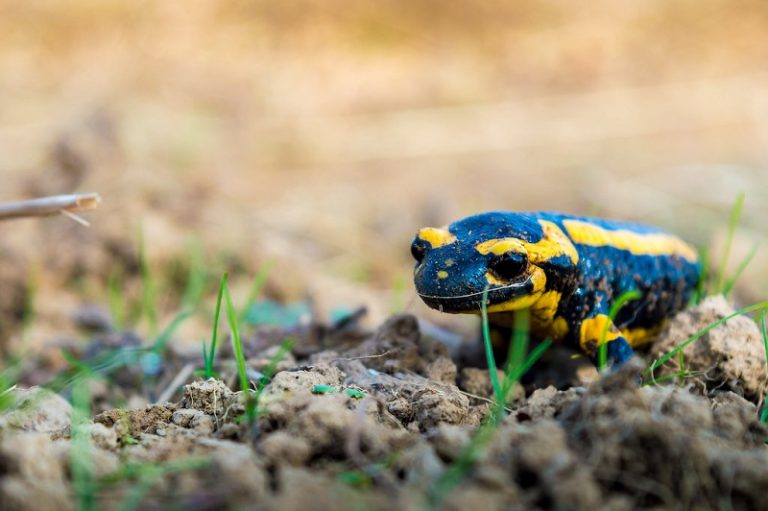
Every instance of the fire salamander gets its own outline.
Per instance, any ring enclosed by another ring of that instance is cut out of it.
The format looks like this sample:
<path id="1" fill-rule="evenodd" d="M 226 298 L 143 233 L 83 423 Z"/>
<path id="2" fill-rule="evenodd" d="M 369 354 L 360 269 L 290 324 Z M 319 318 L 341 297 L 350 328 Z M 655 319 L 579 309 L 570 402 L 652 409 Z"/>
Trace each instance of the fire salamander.
<path id="1" fill-rule="evenodd" d="M 601 339 L 606 339 L 609 364 L 618 366 L 633 356 L 633 348 L 648 342 L 666 318 L 686 306 L 701 276 L 701 264 L 694 248 L 679 238 L 651 226 L 547 212 L 487 212 L 465 218 L 442 228 L 422 228 L 410 247 L 416 262 L 414 278 L 418 294 L 429 307 L 451 313 L 480 313 L 482 297 L 486 289 L 489 321 L 497 332 L 510 329 L 513 311 L 528 308 L 531 315 L 531 332 L 535 338 L 550 338 L 576 345 L 594 360 Z M 612 323 L 608 314 L 614 300 L 628 290 L 637 290 L 641 297 L 623 306 Z"/>

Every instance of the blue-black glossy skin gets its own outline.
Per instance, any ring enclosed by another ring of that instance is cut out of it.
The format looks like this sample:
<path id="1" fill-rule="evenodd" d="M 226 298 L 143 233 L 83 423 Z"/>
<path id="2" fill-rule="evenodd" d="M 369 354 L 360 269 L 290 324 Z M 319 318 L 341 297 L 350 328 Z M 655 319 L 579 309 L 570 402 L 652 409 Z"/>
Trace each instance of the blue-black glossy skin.
<path id="1" fill-rule="evenodd" d="M 677 255 L 638 255 L 609 246 L 595 247 L 574 243 L 580 256 L 577 272 L 578 284 L 568 300 L 562 300 L 560 309 L 570 321 L 582 319 L 597 311 L 607 311 L 615 298 L 627 291 L 638 290 L 641 298 L 626 303 L 618 313 L 615 323 L 618 328 L 655 328 L 665 319 L 684 308 L 689 302 L 701 276 L 701 262 L 691 262 Z M 668 234 L 655 227 L 640 224 L 592 218 L 574 217 L 550 213 L 538 213 L 539 217 L 551 220 L 562 227 L 562 221 L 569 218 L 588 222 L 609 230 L 626 230 L 642 234 Z"/>
<path id="2" fill-rule="evenodd" d="M 412 247 L 425 249 L 425 259 L 421 264 L 417 263 L 415 270 L 415 282 L 417 290 L 424 301 L 431 307 L 447 312 L 475 312 L 480 310 L 483 291 L 488 285 L 485 274 L 493 257 L 480 255 L 475 248 L 476 244 L 495 238 L 514 237 L 530 242 L 538 241 L 542 235 L 542 230 L 536 219 L 527 215 L 496 212 L 475 215 L 455 222 L 449 226 L 449 231 L 456 236 L 458 242 L 434 249 L 417 236 Z M 499 303 L 532 291 L 531 285 L 510 294 L 507 290 L 499 290 L 492 287 L 488 291 L 488 304 Z M 448 279 L 438 279 L 437 273 L 446 269 L 443 263 L 448 260 L 455 261 Z"/>
<path id="3" fill-rule="evenodd" d="M 634 253 L 611 245 L 593 246 L 574 242 L 563 222 L 569 220 L 584 222 L 609 231 L 627 231 L 641 235 L 668 234 L 661 230 L 647 225 L 547 212 L 518 213 L 497 211 L 475 215 L 450 224 L 447 229 L 456 238 L 455 242 L 434 248 L 417 236 L 411 249 L 421 260 L 415 267 L 415 282 L 418 293 L 429 306 L 447 312 L 478 313 L 484 288 L 489 287 L 488 307 L 515 299 L 533 291 L 533 284 L 526 281 L 527 272 L 522 272 L 517 286 L 511 289 L 490 285 L 485 275 L 495 258 L 492 254 L 482 255 L 475 248 L 479 242 L 501 238 L 516 238 L 531 243 L 540 242 L 544 234 L 540 219 L 555 224 L 567 235 L 578 253 L 577 264 L 565 255 L 559 255 L 538 264 L 547 276 L 544 292 L 552 290 L 561 293 L 555 316 L 564 318 L 569 327 L 564 341 L 579 345 L 579 325 L 586 319 L 608 313 L 614 300 L 627 291 L 638 290 L 641 298 L 629 302 L 620 310 L 614 322 L 618 329 L 655 329 L 667 318 L 687 305 L 701 277 L 701 263 L 674 252 L 650 255 Z M 619 364 L 633 355 L 630 346 L 621 338 L 615 343 L 609 343 L 609 354 Z M 489 315 L 490 323 L 509 324 L 508 312 Z M 437 278 L 437 273 L 445 268 L 446 259 L 453 262 L 447 278 Z"/>

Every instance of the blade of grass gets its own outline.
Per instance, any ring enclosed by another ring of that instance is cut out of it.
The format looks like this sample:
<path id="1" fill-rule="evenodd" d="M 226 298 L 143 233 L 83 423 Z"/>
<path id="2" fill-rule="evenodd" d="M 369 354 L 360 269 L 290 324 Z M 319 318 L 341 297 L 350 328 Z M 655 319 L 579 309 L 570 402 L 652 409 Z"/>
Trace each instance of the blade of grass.
<path id="1" fill-rule="evenodd" d="M 486 418 L 468 444 L 454 461 L 441 475 L 429 490 L 427 496 L 427 504 L 432 509 L 439 509 L 444 499 L 446 494 L 461 483 L 491 441 L 495 432 L 503 419 L 505 409 L 501 400 L 503 393 L 499 392 L 490 414 Z M 504 388 L 511 389 L 548 348 L 551 344 L 551 339 L 546 339 L 532 350 L 517 367 L 511 369 L 505 374 L 504 383 Z M 528 343 L 528 333 L 526 319 L 516 320 L 512 351 L 516 355 L 510 355 L 507 360 L 512 361 L 521 351 L 520 346 Z M 489 338 L 486 312 L 483 316 L 483 329 L 487 347 L 490 343 Z M 493 363 L 492 359 L 487 361 L 490 367 Z M 485 295 L 482 302 L 486 301 Z"/>
<path id="2" fill-rule="evenodd" d="M 250 288 L 245 304 L 237 316 L 238 321 L 242 322 L 250 309 L 260 294 L 266 283 L 269 275 L 271 272 L 275 264 L 275 260 L 267 260 L 260 268 Z"/>
<path id="3" fill-rule="evenodd" d="M 662 383 L 666 381 L 675 380 L 680 380 L 681 376 L 679 372 L 675 372 L 675 373 L 664 375 L 657 378 L 655 376 L 653 379 L 646 382 L 643 382 L 643 386 L 651 384 L 655 384 Z M 686 370 L 683 376 L 684 378 L 703 375 L 706 372 L 702 371 L 690 371 Z"/>
<path id="4" fill-rule="evenodd" d="M 695 290 L 691 298 L 690 305 L 698 305 L 708 293 L 708 282 L 710 277 L 709 264 L 710 262 L 709 251 L 707 247 L 699 248 L 701 271 L 700 277 Z"/>
<path id="5" fill-rule="evenodd" d="M 766 324 L 766 313 L 763 313 L 761 320 L 761 331 L 763 339 L 766 362 L 768 365 L 768 327 Z M 767 389 L 764 399 L 763 407 L 760 418 L 761 422 L 768 425 L 768 406 L 766 406 L 766 399 L 768 399 L 768 391 Z"/>
<path id="6" fill-rule="evenodd" d="M 128 475 L 118 474 L 122 479 L 129 477 L 137 477 L 137 482 L 117 505 L 117 511 L 133 511 L 137 509 L 146 495 L 157 482 L 162 478 L 180 472 L 202 468 L 210 464 L 210 459 L 203 457 L 196 457 L 179 460 L 170 460 L 161 465 L 157 465 L 153 463 L 144 463 L 136 467 L 132 467 L 124 472 Z"/>
<path id="7" fill-rule="evenodd" d="M 260 399 L 262 392 L 276 372 L 277 366 L 285 357 L 292 348 L 295 342 L 294 339 L 289 337 L 282 342 L 280 347 L 270 360 L 267 366 L 262 373 L 263 376 L 259 380 L 256 386 L 256 390 L 254 396 L 254 408 L 257 414 Z"/>
<path id="8" fill-rule="evenodd" d="M 92 456 L 92 449 L 90 433 L 85 427 L 90 419 L 90 394 L 87 377 L 80 377 L 75 381 L 72 390 L 71 435 L 71 445 L 70 456 L 73 488 L 75 493 L 76 507 L 79 511 L 88 511 L 96 509 L 96 487 L 94 479 L 94 466 Z"/>
<path id="9" fill-rule="evenodd" d="M 65 349 L 61 347 L 60 352 L 65 361 L 66 361 L 74 368 L 78 371 L 83 374 L 87 374 L 90 376 L 94 376 L 96 375 L 89 366 L 80 360 L 71 353 Z"/>
<path id="10" fill-rule="evenodd" d="M 496 370 L 495 358 L 493 352 L 493 348 L 490 336 L 490 332 L 487 309 L 488 293 L 488 287 L 483 292 L 481 306 L 482 330 L 483 339 L 490 378 L 494 392 L 495 400 L 503 400 L 502 388 Z"/>
<path id="11" fill-rule="evenodd" d="M 15 403 L 15 399 L 12 394 L 13 389 L 15 388 L 20 376 L 22 369 L 21 358 L 12 357 L 5 366 L 0 371 L 0 412 L 12 407 Z"/>
<path id="12" fill-rule="evenodd" d="M 530 314 L 527 308 L 515 312 L 511 346 L 509 350 L 505 367 L 501 398 L 497 404 L 496 408 L 503 410 L 506 406 L 508 402 L 509 396 L 518 380 L 517 373 L 524 365 L 529 343 L 529 330 Z"/>
<path id="13" fill-rule="evenodd" d="M 211 341 L 209 354 L 205 359 L 205 375 L 206 379 L 213 377 L 213 367 L 217 348 L 218 330 L 219 321 L 224 290 L 227 286 L 228 273 L 225 272 L 222 276 L 220 280 L 214 315 L 213 330 L 211 336 Z"/>
<path id="14" fill-rule="evenodd" d="M 202 354 L 204 362 L 204 377 L 207 379 L 211 377 L 207 375 L 212 372 L 212 364 L 209 360 L 208 354 L 207 341 L 205 336 L 202 341 Z"/>
<path id="15" fill-rule="evenodd" d="M 654 362 L 643 371 L 643 374 L 652 374 L 654 370 L 661 366 L 689 345 L 708 333 L 708 332 L 729 320 L 737 316 L 760 310 L 768 310 L 768 301 L 764 301 L 738 310 L 731 314 L 712 323 L 703 329 L 696 333 Z"/>
<path id="16" fill-rule="evenodd" d="M 238 314 L 233 304 L 229 290 L 225 282 L 224 293 L 226 304 L 226 313 L 230 329 L 233 347 L 235 355 L 240 386 L 246 400 L 245 406 L 247 419 L 250 424 L 254 423 L 256 412 L 252 394 L 251 394 L 244 354 L 239 329 L 238 318 Z"/>
<path id="17" fill-rule="evenodd" d="M 35 318 L 35 302 L 39 286 L 39 272 L 37 266 L 33 264 L 29 269 L 26 281 L 27 292 L 24 301 L 21 322 L 21 339 L 25 344 L 27 339 L 29 330 L 33 323 Z"/>
<path id="18" fill-rule="evenodd" d="M 743 207 L 745 198 L 745 195 L 742 191 L 737 197 L 732 207 L 729 222 L 725 243 L 719 266 L 715 290 L 718 295 L 723 292 L 725 277 L 725 273 L 730 255 L 732 245 L 735 232 L 741 217 Z"/>
<path id="19" fill-rule="evenodd" d="M 392 314 L 396 314 L 404 310 L 406 289 L 407 289 L 407 280 L 403 274 L 398 273 L 394 278 L 392 282 L 390 312 Z"/>
<path id="20" fill-rule="evenodd" d="M 201 302 L 204 293 L 207 274 L 204 258 L 199 243 L 195 242 L 189 242 L 190 266 L 185 287 L 181 301 L 181 306 L 182 310 L 196 310 Z"/>
<path id="21" fill-rule="evenodd" d="M 147 255 L 143 227 L 140 223 L 139 228 L 139 266 L 142 290 L 141 301 L 141 315 L 147 318 L 150 337 L 154 337 L 157 331 L 157 294 L 153 277 L 149 265 Z"/>
<path id="22" fill-rule="evenodd" d="M 125 298 L 123 276 L 123 272 L 120 266 L 110 273 L 107 283 L 107 294 L 109 307 L 113 322 L 116 330 L 120 331 L 125 326 L 126 314 Z"/>
<path id="23" fill-rule="evenodd" d="M 601 333 L 598 354 L 598 369 L 601 371 L 605 369 L 607 365 L 607 347 L 606 338 L 610 327 L 614 322 L 621 309 L 629 302 L 641 298 L 641 293 L 637 290 L 632 289 L 624 292 L 614 301 L 609 310 L 608 316 L 611 322 L 606 322 Z"/>
<path id="24" fill-rule="evenodd" d="M 759 243 L 755 243 L 752 247 L 750 251 L 740 263 L 735 272 L 733 276 L 726 282 L 722 291 L 722 293 L 726 298 L 730 294 L 736 283 L 739 279 L 744 271 L 751 261 L 756 254 L 759 247 Z"/>
<path id="25" fill-rule="evenodd" d="M 161 333 L 154 342 L 151 347 L 151 351 L 157 354 L 162 353 L 165 349 L 173 334 L 182 323 L 192 315 L 192 311 L 181 311 Z"/>

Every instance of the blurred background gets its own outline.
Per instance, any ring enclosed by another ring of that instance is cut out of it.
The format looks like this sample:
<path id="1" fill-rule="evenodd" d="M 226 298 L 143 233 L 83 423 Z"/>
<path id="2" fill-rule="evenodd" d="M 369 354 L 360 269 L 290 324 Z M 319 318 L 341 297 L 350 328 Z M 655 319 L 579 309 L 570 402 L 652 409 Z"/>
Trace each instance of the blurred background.
<path id="1" fill-rule="evenodd" d="M 710 250 L 717 265 L 732 205 L 740 191 L 747 196 L 729 265 L 733 271 L 756 243 L 766 242 L 768 161 L 768 3 L 759 1 L 677 0 L 566 2 L 547 1 L 325 0 L 148 2 L 103 0 L 0 0 L 0 201 L 85 190 L 99 192 L 104 200 L 87 229 L 64 217 L 10 222 L 0 225 L 0 307 L 5 341 L 20 334 L 11 326 L 26 322 L 26 336 L 37 341 L 67 330 L 73 310 L 87 302 L 103 303 L 115 278 L 126 298 L 136 294 L 144 256 L 169 298 L 161 300 L 161 315 L 172 315 L 186 267 L 201 258 L 210 276 L 205 300 L 215 299 L 216 279 L 225 269 L 233 273 L 236 294 L 245 295 L 252 276 L 269 263 L 267 294 L 288 301 L 312 297 L 320 311 L 367 305 L 373 325 L 394 309 L 428 313 L 412 292 L 409 244 L 415 230 L 490 209 L 547 209 L 637 220 L 661 225 Z M 740 303 L 766 299 L 768 249 L 759 249 L 736 289 Z M 190 322 L 185 331 L 199 341 L 200 329 Z M 453 319 L 431 314 L 440 323 Z"/>

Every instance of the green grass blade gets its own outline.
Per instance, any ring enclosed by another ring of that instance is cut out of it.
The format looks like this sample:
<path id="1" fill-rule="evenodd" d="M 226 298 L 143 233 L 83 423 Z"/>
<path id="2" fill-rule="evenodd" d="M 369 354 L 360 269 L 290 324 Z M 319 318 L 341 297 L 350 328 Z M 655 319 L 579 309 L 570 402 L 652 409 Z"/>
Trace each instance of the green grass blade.
<path id="1" fill-rule="evenodd" d="M 91 376 L 95 374 L 90 367 L 71 353 L 65 349 L 61 347 L 60 352 L 63 359 L 69 363 L 75 369 L 82 374 Z"/>
<path id="2" fill-rule="evenodd" d="M 7 365 L 0 370 L 0 413 L 11 407 L 15 404 L 15 399 L 12 392 L 18 381 L 21 371 L 22 364 L 19 359 L 11 359 Z"/>
<path id="3" fill-rule="evenodd" d="M 536 346 L 530 353 L 525 361 L 518 371 L 514 375 L 519 380 L 527 372 L 552 344 L 552 338 L 547 338 Z"/>
<path id="4" fill-rule="evenodd" d="M 181 304 L 182 310 L 197 310 L 202 300 L 205 289 L 207 274 L 204 258 L 199 243 L 195 242 L 189 244 L 190 248 L 190 266 L 184 291 L 182 295 Z"/>
<path id="5" fill-rule="evenodd" d="M 700 303 L 708 293 L 708 283 L 710 276 L 709 265 L 710 261 L 709 254 L 709 250 L 705 247 L 703 247 L 698 250 L 700 256 L 701 274 L 694 291 L 689 302 L 689 306 L 693 306 Z"/>
<path id="6" fill-rule="evenodd" d="M 212 372 L 212 364 L 209 360 L 208 354 L 208 350 L 206 338 L 203 338 L 202 343 L 202 354 L 204 362 L 205 373 L 204 374 L 206 379 L 209 378 L 208 374 Z"/>
<path id="7" fill-rule="evenodd" d="M 503 408 L 507 405 L 510 394 L 519 379 L 516 375 L 524 365 L 529 343 L 529 332 L 530 314 L 527 308 L 515 312 L 512 340 L 505 366 L 504 378 L 502 384 L 502 398 L 497 404 L 497 408 Z"/>
<path id="8" fill-rule="evenodd" d="M 218 328 L 222 301 L 225 288 L 227 287 L 228 273 L 225 272 L 221 277 L 217 297 L 214 315 L 213 330 L 211 336 L 211 341 L 209 354 L 206 358 L 205 377 L 209 378 L 213 377 L 213 367 L 217 348 L 218 332 Z"/>
<path id="9" fill-rule="evenodd" d="M 76 507 L 77 511 L 90 511 L 97 509 L 96 488 L 94 477 L 94 467 L 90 431 L 85 428 L 91 417 L 91 407 L 90 394 L 87 378 L 81 377 L 76 380 L 72 389 L 71 436 L 70 456 L 72 476 L 72 483 L 75 494 Z"/>
<path id="10" fill-rule="evenodd" d="M 29 330 L 35 320 L 36 312 L 35 302 L 38 293 L 39 283 L 39 273 L 36 265 L 31 265 L 27 275 L 26 283 L 27 291 L 24 301 L 21 320 L 21 340 L 26 344 Z"/>
<path id="11" fill-rule="evenodd" d="M 124 290 L 123 274 L 122 270 L 118 268 L 111 272 L 107 282 L 107 297 L 110 311 L 115 329 L 119 331 L 125 327 L 126 317 L 125 295 Z"/>
<path id="12" fill-rule="evenodd" d="M 490 378 L 494 392 L 496 401 L 503 401 L 503 397 L 502 388 L 496 370 L 495 358 L 493 352 L 493 348 L 490 336 L 490 332 L 487 309 L 488 290 L 487 288 L 483 291 L 481 306 L 482 328 L 483 339 Z"/>
<path id="13" fill-rule="evenodd" d="M 624 292 L 614 301 L 609 310 L 609 315 L 610 323 L 605 324 L 601 333 L 598 355 L 598 369 L 601 371 L 605 369 L 607 365 L 607 346 L 606 339 L 610 325 L 613 324 L 620 310 L 629 302 L 641 298 L 641 293 L 637 290 L 632 289 Z"/>
<path id="14" fill-rule="evenodd" d="M 402 312 L 405 306 L 405 299 L 407 287 L 407 280 L 403 274 L 399 273 L 392 280 L 391 295 L 390 314 L 396 314 Z"/>
<path id="15" fill-rule="evenodd" d="M 735 317 L 759 310 L 768 310 L 768 301 L 764 301 L 738 310 L 731 314 L 714 322 L 690 337 L 685 341 L 661 357 L 644 370 L 643 374 L 652 374 L 654 370 L 661 366 L 689 345 L 708 333 L 708 332 L 729 320 Z"/>
<path id="16" fill-rule="evenodd" d="M 275 260 L 269 260 L 261 266 L 252 284 L 245 304 L 237 316 L 239 322 L 242 322 L 246 315 L 261 293 L 275 264 Z"/>
<path id="17" fill-rule="evenodd" d="M 761 331 L 763 339 L 765 355 L 767 364 L 768 364 L 768 327 L 766 324 L 766 313 L 763 313 L 761 320 Z M 768 398 L 768 392 L 767 390 L 764 398 L 763 409 L 761 413 L 760 419 L 762 423 L 768 423 L 768 405 L 765 403 Z"/>
<path id="18" fill-rule="evenodd" d="M 512 343 L 506 372 L 510 372 L 522 366 L 525 360 L 526 355 L 528 351 L 529 339 L 529 333 L 530 313 L 528 309 L 523 309 L 515 312 L 514 317 L 514 325 Z"/>
<path id="19" fill-rule="evenodd" d="M 156 339 L 151 348 L 151 351 L 158 354 L 162 353 L 165 349 L 173 334 L 184 321 L 193 315 L 191 311 L 181 311 Z"/>
<path id="20" fill-rule="evenodd" d="M 479 458 L 492 439 L 495 432 L 503 419 L 505 410 L 504 406 L 498 406 L 498 400 L 488 417 L 480 426 L 475 434 L 453 463 L 449 465 L 428 491 L 428 505 L 432 509 L 439 509 L 447 493 L 460 484 L 464 480 L 474 464 Z M 535 347 L 525 358 L 521 364 L 505 374 L 505 386 L 510 387 L 519 380 L 552 344 L 551 339 L 547 339 Z M 525 320 L 520 320 L 515 330 L 519 344 L 524 335 L 527 339 L 528 332 L 524 324 Z"/>
<path id="21" fill-rule="evenodd" d="M 126 470 L 124 474 L 118 474 L 118 478 L 122 479 L 127 476 L 135 476 L 139 479 L 115 508 L 119 511 L 136 511 L 144 498 L 154 485 L 163 478 L 176 473 L 203 468 L 210 464 L 210 459 L 203 457 L 195 457 L 186 459 L 168 461 L 161 465 L 157 465 L 150 463 L 141 464 L 140 466 L 133 466 Z"/>
<path id="22" fill-rule="evenodd" d="M 742 192 L 737 197 L 732 207 L 724 248 L 719 267 L 715 291 L 719 294 L 723 292 L 725 279 L 725 273 L 732 246 L 734 235 L 741 217 L 745 198 L 745 194 Z"/>
<path id="23" fill-rule="evenodd" d="M 243 349 L 239 331 L 238 314 L 233 304 L 229 290 L 225 282 L 224 293 L 226 304 L 226 313 L 231 332 L 232 342 L 236 360 L 240 387 L 246 398 L 246 415 L 249 423 L 253 423 L 255 416 L 255 407 L 251 393 Z"/>
<path id="24" fill-rule="evenodd" d="M 721 293 L 726 297 L 730 294 L 736 283 L 739 279 L 744 271 L 750 263 L 753 258 L 756 254 L 759 247 L 759 243 L 755 243 L 752 247 L 750 251 L 744 259 L 740 263 L 736 270 L 735 274 L 726 283 Z"/>
<path id="25" fill-rule="evenodd" d="M 285 357 L 290 351 L 295 343 L 294 339 L 289 337 L 282 342 L 279 350 L 275 353 L 262 373 L 263 375 L 257 384 L 254 396 L 254 408 L 258 414 L 259 401 L 263 390 L 269 382 L 276 372 L 277 366 Z"/>
<path id="26" fill-rule="evenodd" d="M 145 240 L 142 226 L 140 224 L 139 229 L 139 267 L 142 287 L 141 304 L 141 314 L 146 317 L 149 327 L 150 336 L 154 336 L 157 331 L 157 292 L 154 281 L 147 258 Z"/>

